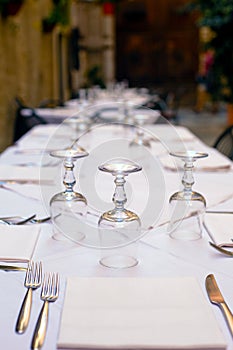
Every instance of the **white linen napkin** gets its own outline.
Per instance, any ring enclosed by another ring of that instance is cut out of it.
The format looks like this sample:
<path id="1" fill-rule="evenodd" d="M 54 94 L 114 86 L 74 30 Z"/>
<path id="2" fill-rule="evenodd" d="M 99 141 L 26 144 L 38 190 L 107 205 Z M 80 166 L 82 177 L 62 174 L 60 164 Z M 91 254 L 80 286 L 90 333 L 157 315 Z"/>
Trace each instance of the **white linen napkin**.
<path id="1" fill-rule="evenodd" d="M 194 162 L 194 167 L 196 171 L 209 171 L 224 170 L 228 170 L 232 167 L 233 163 L 226 157 L 217 151 L 213 149 L 207 149 L 208 156 L 209 157 L 201 159 Z M 184 165 L 184 162 L 180 159 L 167 154 L 160 157 L 160 160 L 164 168 L 173 171 L 180 169 L 183 169 Z"/>
<path id="2" fill-rule="evenodd" d="M 25 262 L 29 261 L 32 257 L 36 246 L 37 241 L 39 237 L 40 227 L 37 225 L 32 226 L 32 225 L 28 226 L 24 225 L 20 226 L 15 225 L 9 226 L 2 224 L 0 230 L 0 261 L 11 262 Z"/>
<path id="3" fill-rule="evenodd" d="M 57 173 L 57 169 L 54 167 L 32 167 L 18 166 L 1 164 L 0 167 L 0 181 L 7 180 L 13 180 L 38 181 L 38 182 L 43 181 L 47 181 L 52 183 Z"/>
<path id="4" fill-rule="evenodd" d="M 67 286 L 58 342 L 58 348 L 67 349 L 163 349 L 226 349 L 226 343 L 216 321 L 212 310 L 197 281 L 193 277 L 179 278 L 76 278 L 70 277 L 67 282 Z"/>
<path id="5" fill-rule="evenodd" d="M 216 213 L 206 213 L 205 215 L 204 224 L 210 237 L 216 244 L 225 243 L 233 243 L 232 241 L 233 237 L 233 216 L 232 214 Z"/>

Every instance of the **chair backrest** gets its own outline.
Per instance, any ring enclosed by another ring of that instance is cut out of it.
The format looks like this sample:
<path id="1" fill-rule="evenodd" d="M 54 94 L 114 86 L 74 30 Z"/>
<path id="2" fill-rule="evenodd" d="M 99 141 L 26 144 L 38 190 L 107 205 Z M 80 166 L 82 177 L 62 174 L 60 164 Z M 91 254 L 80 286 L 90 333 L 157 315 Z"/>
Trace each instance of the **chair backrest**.
<path id="1" fill-rule="evenodd" d="M 213 146 L 215 148 L 230 159 L 233 160 L 233 125 L 232 125 L 228 127 L 220 134 L 220 135 L 215 142 Z"/>
<path id="2" fill-rule="evenodd" d="M 179 96 L 172 92 L 168 92 L 163 94 L 161 93 L 156 94 L 152 94 L 150 99 L 145 105 L 145 107 L 156 110 L 160 111 L 162 116 L 167 120 L 174 123 L 174 124 L 178 124 L 179 122 L 179 116 L 178 112 L 180 99 L 179 100 Z"/>
<path id="3" fill-rule="evenodd" d="M 15 142 L 22 136 L 26 133 L 33 127 L 36 125 L 41 124 L 45 124 L 47 123 L 44 119 L 37 115 L 34 109 L 26 106 L 22 101 L 22 100 L 16 96 L 15 101 L 17 105 L 15 123 L 14 130 L 14 134 L 13 141 Z M 23 113 L 26 109 L 27 113 Z"/>

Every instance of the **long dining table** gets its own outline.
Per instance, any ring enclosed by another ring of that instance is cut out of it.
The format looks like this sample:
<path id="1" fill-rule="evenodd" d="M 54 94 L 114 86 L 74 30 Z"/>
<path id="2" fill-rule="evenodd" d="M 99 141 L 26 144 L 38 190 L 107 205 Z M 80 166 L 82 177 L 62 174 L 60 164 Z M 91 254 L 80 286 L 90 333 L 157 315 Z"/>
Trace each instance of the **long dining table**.
<path id="1" fill-rule="evenodd" d="M 151 147 L 144 153 L 139 150 L 144 146 L 133 146 L 123 154 L 124 157 L 133 155 L 135 161 L 143 164 L 143 176 L 133 175 L 129 176 L 130 190 L 129 207 L 147 218 L 150 226 L 138 240 L 138 264 L 132 268 L 118 269 L 106 268 L 99 263 L 100 249 L 81 242 L 75 242 L 66 237 L 55 238 L 51 221 L 36 225 L 39 233 L 32 256 L 33 260 L 42 262 L 44 271 L 58 272 L 60 276 L 60 291 L 58 300 L 50 305 L 48 328 L 43 350 L 57 349 L 62 314 L 65 296 L 67 278 L 77 277 L 84 278 L 134 278 L 138 279 L 149 278 L 179 278 L 194 277 L 198 282 L 221 331 L 227 350 L 233 350 L 232 336 L 220 309 L 209 302 L 205 286 L 206 275 L 214 274 L 228 305 L 233 313 L 233 279 L 232 258 L 222 254 L 209 245 L 209 241 L 220 243 L 221 239 L 230 241 L 229 233 L 233 235 L 233 226 L 221 224 L 218 238 L 207 228 L 208 224 L 205 217 L 202 238 L 198 240 L 181 240 L 171 239 L 166 228 L 169 221 L 168 199 L 171 194 L 182 187 L 181 178 L 183 171 L 178 168 L 169 155 L 169 150 L 180 149 L 189 149 L 208 153 L 209 157 L 196 162 L 194 174 L 195 183 L 193 187 L 205 196 L 207 203 L 207 211 L 231 212 L 233 207 L 233 164 L 216 150 L 206 145 L 186 127 L 157 123 L 145 126 L 145 132 L 150 139 Z M 49 202 L 52 196 L 63 189 L 63 163 L 49 156 L 50 150 L 68 147 L 72 142 L 68 125 L 47 124 L 34 127 L 15 144 L 7 148 L 0 156 L 0 178 L 1 208 L 0 217 L 19 215 L 25 217 L 34 214 L 39 218 L 50 215 Z M 85 195 L 92 206 L 105 203 L 111 208 L 113 177 L 107 174 L 105 178 L 98 170 L 99 162 L 117 155 L 134 137 L 135 128 L 111 123 L 94 126 L 76 141 L 90 153 L 86 160 L 76 160 L 75 165 L 77 182 L 76 187 Z M 15 325 L 21 303 L 27 290 L 24 286 L 25 272 L 17 271 L 0 271 L 1 277 L 0 299 L 1 308 L 0 325 L 0 347 L 5 350 L 29 350 L 36 320 L 42 303 L 40 299 L 40 289 L 33 292 L 32 312 L 28 328 L 24 334 L 20 335 L 15 332 Z M 30 181 L 30 173 L 26 181 L 22 180 L 28 169 L 32 174 L 35 169 L 40 170 L 40 181 Z M 27 267 L 26 261 L 9 262 L 3 258 L 1 263 Z M 42 179 L 47 170 L 53 172 L 52 181 L 45 183 Z M 216 213 L 212 216 L 220 220 L 225 217 L 223 213 Z M 26 224 L 24 226 L 33 229 L 35 225 Z M 17 244 L 13 235 L 11 245 Z M 153 194 L 149 207 L 150 190 Z M 123 139 L 119 147 L 117 141 Z M 149 169 L 154 160 L 154 166 Z M 3 229 L 7 226 L 1 223 Z M 96 294 L 93 289 L 93 299 Z M 115 147 L 113 152 L 110 147 Z"/>

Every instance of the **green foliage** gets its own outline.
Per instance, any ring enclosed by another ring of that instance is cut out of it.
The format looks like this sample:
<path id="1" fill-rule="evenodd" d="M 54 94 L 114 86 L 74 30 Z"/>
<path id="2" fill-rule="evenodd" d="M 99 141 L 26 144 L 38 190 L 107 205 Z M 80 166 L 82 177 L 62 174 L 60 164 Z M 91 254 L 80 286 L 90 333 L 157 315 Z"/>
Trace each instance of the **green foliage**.
<path id="1" fill-rule="evenodd" d="M 63 26 L 65 26 L 69 24 L 69 0 L 53 0 L 53 7 L 48 17 L 44 18 L 43 22 L 49 24 L 53 25 L 60 24 Z"/>
<path id="2" fill-rule="evenodd" d="M 95 86 L 100 86 L 101 88 L 105 88 L 105 85 L 103 80 L 101 76 L 101 71 L 100 66 L 96 65 L 95 65 L 89 69 L 85 74 L 87 81 L 84 87 L 87 88 Z"/>
<path id="3" fill-rule="evenodd" d="M 233 103 L 233 34 L 232 36 L 233 28 L 233 0 L 195 0 L 188 4 L 188 11 L 195 11 L 198 15 L 198 25 L 208 27 L 213 31 L 213 38 L 207 43 L 207 47 L 212 48 L 215 53 L 214 63 L 212 68 L 212 72 L 214 84 L 214 89 L 212 94 L 214 99 L 224 100 L 224 101 Z"/>

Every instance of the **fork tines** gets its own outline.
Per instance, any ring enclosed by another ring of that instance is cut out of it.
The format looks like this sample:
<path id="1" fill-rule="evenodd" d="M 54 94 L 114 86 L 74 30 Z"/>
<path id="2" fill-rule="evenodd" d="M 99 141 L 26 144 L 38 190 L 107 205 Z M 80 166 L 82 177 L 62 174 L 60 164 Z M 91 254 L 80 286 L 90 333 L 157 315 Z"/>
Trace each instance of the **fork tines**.
<path id="1" fill-rule="evenodd" d="M 41 300 L 43 300 L 43 305 L 39 315 L 33 335 L 31 346 L 31 350 L 36 350 L 41 349 L 44 343 L 46 335 L 48 322 L 48 308 L 49 302 L 53 302 L 57 300 L 59 293 L 59 277 L 58 273 L 46 273 L 43 282 L 41 292 Z"/>
<path id="2" fill-rule="evenodd" d="M 24 333 L 27 328 L 29 321 L 31 312 L 32 300 L 32 291 L 40 287 L 41 286 L 42 274 L 42 264 L 41 262 L 37 262 L 29 261 L 25 278 L 24 285 L 27 289 L 27 291 L 23 300 L 19 313 L 16 324 L 16 329 L 15 327 L 16 332 L 20 334 Z"/>
<path id="3" fill-rule="evenodd" d="M 57 273 L 46 273 L 44 277 L 44 280 L 42 286 L 41 295 L 41 299 L 43 300 L 54 301 L 58 298 L 59 288 L 59 274 Z"/>
<path id="4" fill-rule="evenodd" d="M 42 277 L 42 262 L 39 262 L 29 261 L 25 279 L 25 285 L 26 287 L 29 286 L 34 289 L 35 287 L 39 287 L 41 283 Z"/>

